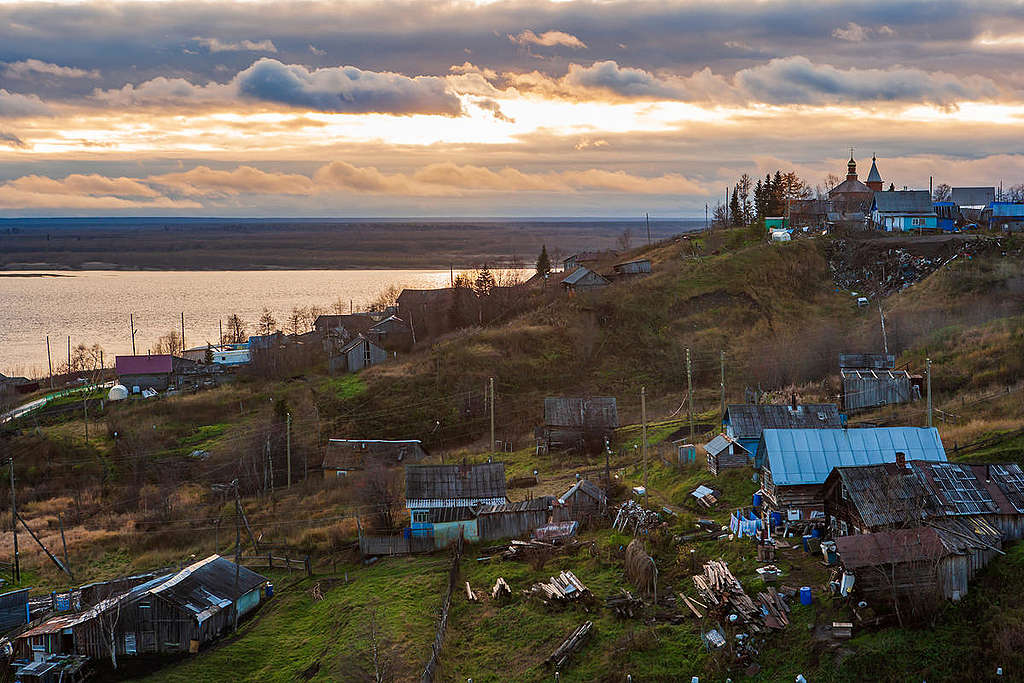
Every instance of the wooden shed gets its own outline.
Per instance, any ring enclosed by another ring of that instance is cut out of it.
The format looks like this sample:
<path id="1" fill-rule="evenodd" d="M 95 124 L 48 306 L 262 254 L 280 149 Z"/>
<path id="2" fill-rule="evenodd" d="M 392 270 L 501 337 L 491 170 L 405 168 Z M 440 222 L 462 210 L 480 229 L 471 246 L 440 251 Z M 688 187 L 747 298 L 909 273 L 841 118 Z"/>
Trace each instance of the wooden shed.
<path id="1" fill-rule="evenodd" d="M 636 259 L 634 260 L 616 264 L 613 267 L 614 273 L 618 276 L 645 275 L 652 273 L 651 263 L 650 259 Z"/>
<path id="2" fill-rule="evenodd" d="M 581 449 L 596 452 L 603 447 L 605 439 L 611 439 L 618 426 L 617 404 L 615 397 L 547 397 L 544 402 L 544 425 L 538 434 L 538 450 Z"/>
<path id="3" fill-rule="evenodd" d="M 704 446 L 707 456 L 707 466 L 709 471 L 716 476 L 724 469 L 747 467 L 753 464 L 751 452 L 737 440 L 724 433 L 717 436 Z"/>
<path id="4" fill-rule="evenodd" d="M 336 353 L 332 353 L 329 358 L 329 368 L 331 373 L 346 372 L 353 373 L 374 365 L 385 362 L 387 358 L 387 352 L 375 343 L 360 334 L 342 346 Z"/>
<path id="5" fill-rule="evenodd" d="M 570 293 L 581 293 L 608 286 L 610 281 L 598 273 L 585 267 L 579 267 L 568 276 L 562 280 L 561 284 L 564 289 Z"/>
<path id="6" fill-rule="evenodd" d="M 558 500 L 559 504 L 565 506 L 569 518 L 581 521 L 587 519 L 592 520 L 605 514 L 607 510 L 607 497 L 604 491 L 595 483 L 587 479 L 578 479 Z"/>
<path id="7" fill-rule="evenodd" d="M 910 402 L 920 397 L 918 387 L 913 383 L 911 375 L 905 370 L 858 369 L 844 368 L 840 370 L 842 389 L 842 402 L 844 410 L 851 412 L 882 406 Z"/>

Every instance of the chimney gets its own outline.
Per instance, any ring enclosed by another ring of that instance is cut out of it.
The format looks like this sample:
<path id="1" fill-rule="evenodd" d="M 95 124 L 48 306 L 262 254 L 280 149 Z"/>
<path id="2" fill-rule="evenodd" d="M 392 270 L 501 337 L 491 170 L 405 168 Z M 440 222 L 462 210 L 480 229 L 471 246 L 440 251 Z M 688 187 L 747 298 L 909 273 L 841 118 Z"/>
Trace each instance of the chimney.
<path id="1" fill-rule="evenodd" d="M 798 406 L 797 401 L 797 396 L 795 392 L 791 392 L 791 407 L 793 411 L 796 411 Z"/>
<path id="2" fill-rule="evenodd" d="M 906 456 L 904 452 L 896 452 L 895 456 L 896 458 L 896 464 L 901 468 L 906 468 Z"/>

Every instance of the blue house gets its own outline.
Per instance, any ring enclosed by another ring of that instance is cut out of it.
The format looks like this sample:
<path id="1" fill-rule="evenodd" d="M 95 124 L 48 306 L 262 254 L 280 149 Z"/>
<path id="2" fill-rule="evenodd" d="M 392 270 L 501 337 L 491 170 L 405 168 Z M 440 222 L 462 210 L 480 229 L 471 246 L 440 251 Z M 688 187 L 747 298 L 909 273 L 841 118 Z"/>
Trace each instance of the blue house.
<path id="1" fill-rule="evenodd" d="M 907 190 L 895 191 L 875 192 L 871 209 L 871 222 L 877 230 L 896 232 L 938 228 L 938 218 L 935 212 L 930 193 L 926 190 Z"/>
<path id="2" fill-rule="evenodd" d="M 763 431 L 767 428 L 790 428 L 794 429 L 821 428 L 841 428 L 844 422 L 836 404 L 827 404 L 783 405 L 771 404 L 736 404 L 728 406 L 723 421 L 726 435 L 731 440 L 735 440 L 752 459 L 756 459 Z"/>
<path id="3" fill-rule="evenodd" d="M 946 202 L 934 202 L 933 207 L 937 217 L 937 227 L 946 232 L 951 232 L 953 231 L 960 216 L 959 207 L 952 201 Z"/>
<path id="4" fill-rule="evenodd" d="M 1019 231 L 1024 230 L 1024 203 L 1008 202 L 992 202 L 989 210 L 986 211 L 989 217 L 989 229 L 997 229 L 1005 231 Z"/>
<path id="5" fill-rule="evenodd" d="M 475 535 L 476 526 L 475 517 L 468 509 L 484 506 L 507 504 L 504 463 L 438 465 L 410 465 L 405 467 L 405 490 L 406 506 L 410 513 L 411 523 L 410 527 L 412 536 L 432 536 L 435 532 L 435 524 L 440 524 L 450 533 L 452 527 L 464 527 L 467 534 Z"/>
<path id="6" fill-rule="evenodd" d="M 834 468 L 911 461 L 946 462 L 946 453 L 936 428 L 889 427 L 854 429 L 765 429 L 758 450 L 758 466 L 761 472 L 762 489 L 767 506 L 788 521 L 797 522 L 824 518 L 824 483 Z"/>

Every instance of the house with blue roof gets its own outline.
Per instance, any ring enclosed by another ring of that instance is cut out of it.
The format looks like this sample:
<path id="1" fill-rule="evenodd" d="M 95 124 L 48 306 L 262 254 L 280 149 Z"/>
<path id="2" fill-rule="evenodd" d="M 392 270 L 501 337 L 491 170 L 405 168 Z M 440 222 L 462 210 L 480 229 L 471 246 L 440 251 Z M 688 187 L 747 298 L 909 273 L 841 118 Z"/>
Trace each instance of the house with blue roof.
<path id="1" fill-rule="evenodd" d="M 1008 232 L 1024 230 L 1024 203 L 996 201 L 990 204 L 983 215 L 987 215 L 990 229 L 996 229 Z"/>
<path id="2" fill-rule="evenodd" d="M 946 453 L 936 428 L 886 427 L 854 429 L 764 429 L 754 464 L 761 472 L 763 497 L 769 509 L 781 513 L 787 521 L 824 520 L 824 483 L 834 468 L 888 463 L 913 460 L 936 462 L 946 462 Z"/>

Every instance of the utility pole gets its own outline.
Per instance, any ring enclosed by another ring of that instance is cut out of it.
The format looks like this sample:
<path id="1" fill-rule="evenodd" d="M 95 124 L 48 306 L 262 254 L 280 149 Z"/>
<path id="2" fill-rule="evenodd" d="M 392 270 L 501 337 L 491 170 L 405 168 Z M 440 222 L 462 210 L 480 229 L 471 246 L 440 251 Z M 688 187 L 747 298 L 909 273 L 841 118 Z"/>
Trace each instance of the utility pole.
<path id="1" fill-rule="evenodd" d="M 185 340 L 185 327 L 184 312 L 181 312 L 181 350 L 183 353 L 186 347 Z"/>
<path id="2" fill-rule="evenodd" d="M 241 558 L 240 543 L 240 527 L 241 507 L 238 489 L 238 482 L 236 478 L 233 483 L 236 505 L 236 513 L 235 517 L 236 533 L 235 558 L 236 569 L 234 587 L 234 595 L 238 596 L 238 590 L 240 574 L 240 562 Z M 234 616 L 234 629 L 237 633 L 238 621 L 238 606 L 236 597 Z"/>
<path id="3" fill-rule="evenodd" d="M 10 472 L 11 501 L 12 513 L 13 549 L 14 552 L 12 577 L 16 583 L 20 583 L 20 559 L 18 541 L 17 525 L 18 519 L 16 503 L 15 486 L 15 480 L 13 464 L 13 457 L 9 458 Z"/>
<path id="4" fill-rule="evenodd" d="M 695 437 L 695 431 L 693 407 L 692 373 L 690 349 L 686 348 L 686 355 L 687 377 L 688 389 L 689 415 L 690 437 L 690 443 L 693 444 Z"/>
<path id="5" fill-rule="evenodd" d="M 643 483 L 644 487 L 645 503 L 649 505 L 648 478 L 648 463 L 647 440 L 646 398 L 645 387 L 641 387 L 641 394 L 642 428 L 642 448 L 644 471 L 644 478 Z"/>
<path id="6" fill-rule="evenodd" d="M 931 361 L 929 357 L 926 360 L 927 388 L 927 423 L 929 428 L 933 427 L 932 406 L 931 377 Z"/>
<path id="7" fill-rule="evenodd" d="M 720 381 L 721 395 L 720 416 L 721 428 L 724 432 L 724 415 L 726 410 L 725 391 L 725 357 L 724 350 L 720 350 L 720 356 L 721 374 Z"/>
<path id="8" fill-rule="evenodd" d="M 290 429 L 291 425 L 291 416 L 289 411 L 286 415 L 286 442 L 287 464 L 287 488 L 291 488 L 291 480 L 292 476 L 291 467 Z"/>
<path id="9" fill-rule="evenodd" d="M 489 381 L 490 393 L 490 450 L 493 454 L 495 451 L 495 430 L 494 407 L 494 379 L 492 376 Z"/>
<path id="10" fill-rule="evenodd" d="M 70 577 L 71 573 L 68 557 L 68 553 L 62 517 L 62 512 L 58 512 L 58 518 L 63 548 L 64 565 Z"/>
<path id="11" fill-rule="evenodd" d="M 887 339 L 884 316 L 881 302 L 879 299 L 878 306 L 880 316 L 881 326 L 881 331 L 883 339 L 884 352 L 888 355 Z"/>
<path id="12" fill-rule="evenodd" d="M 648 246 L 652 245 L 651 244 L 651 238 L 649 218 L 649 213 L 645 213 L 646 226 Z"/>
<path id="13" fill-rule="evenodd" d="M 53 389 L 53 375 L 51 355 L 49 339 L 47 334 L 46 339 L 47 354 L 48 360 L 49 380 L 50 388 Z"/>
<path id="14" fill-rule="evenodd" d="M 133 314 L 130 314 L 130 326 L 131 332 L 132 352 L 132 356 L 136 355 L 136 346 L 135 342 L 136 330 L 134 326 L 133 318 Z"/>

